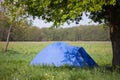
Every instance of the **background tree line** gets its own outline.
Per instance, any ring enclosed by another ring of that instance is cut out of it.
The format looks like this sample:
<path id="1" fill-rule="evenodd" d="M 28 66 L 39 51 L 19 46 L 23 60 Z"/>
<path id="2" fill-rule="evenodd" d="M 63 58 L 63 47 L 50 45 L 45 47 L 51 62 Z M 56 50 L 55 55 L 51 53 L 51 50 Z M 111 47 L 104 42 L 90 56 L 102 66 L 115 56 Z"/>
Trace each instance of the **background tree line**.
<path id="1" fill-rule="evenodd" d="M 51 28 L 40 28 L 33 26 L 32 27 L 32 22 L 31 22 L 28 20 L 23 23 L 23 26 L 14 26 L 11 31 L 10 40 L 11 41 L 106 41 L 110 40 L 109 37 L 109 30 L 107 26 L 104 26 L 107 28 L 103 28 L 103 25 L 91 25 L 87 26 L 89 25 L 76 26 L 68 28 L 62 28 L 62 27 L 50 29 Z M 1 12 L 0 14 L 0 41 L 6 41 L 9 28 L 10 25 L 8 21 L 7 22 L 7 17 L 5 17 Z"/>
<path id="2" fill-rule="evenodd" d="M 108 27 L 104 28 L 103 29 L 103 25 L 92 25 L 86 26 L 88 25 L 79 26 L 68 28 L 61 28 L 63 27 L 57 28 L 52 28 L 54 29 L 46 28 L 40 28 L 33 26 L 32 26 L 31 22 L 27 21 L 23 23 L 25 24 L 24 25 L 23 27 L 19 27 L 12 29 L 11 35 L 10 37 L 10 41 L 106 41 L 110 40 L 109 37 L 109 31 Z M 8 22 L 7 24 L 7 19 L 1 12 L 0 17 L 0 41 L 6 41 L 7 33 L 9 28 L 8 28 L 10 24 Z"/>

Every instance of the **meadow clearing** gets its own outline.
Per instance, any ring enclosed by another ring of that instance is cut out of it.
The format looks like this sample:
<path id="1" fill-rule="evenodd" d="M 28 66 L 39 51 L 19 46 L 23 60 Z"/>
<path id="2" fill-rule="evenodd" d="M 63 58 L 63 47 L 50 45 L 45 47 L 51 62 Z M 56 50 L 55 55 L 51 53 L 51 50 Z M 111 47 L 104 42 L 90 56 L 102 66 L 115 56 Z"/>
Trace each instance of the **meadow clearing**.
<path id="1" fill-rule="evenodd" d="M 120 80 L 120 72 L 116 70 L 112 71 L 108 68 L 112 66 L 112 51 L 111 44 L 110 42 L 106 42 L 98 41 L 100 42 L 95 41 L 93 42 L 89 41 L 85 42 L 69 42 L 69 41 L 65 43 L 68 43 L 75 46 L 82 46 L 88 53 L 96 62 L 99 66 L 100 67 L 90 68 L 80 68 L 64 66 L 59 67 L 51 66 L 32 66 L 31 67 L 30 62 L 36 55 L 41 50 L 46 46 L 51 43 L 54 43 L 52 42 L 10 42 L 9 49 L 8 47 L 8 52 L 4 53 L 1 50 L 0 52 L 0 80 Z M 0 49 L 2 49 L 4 46 L 4 42 L 0 42 Z"/>

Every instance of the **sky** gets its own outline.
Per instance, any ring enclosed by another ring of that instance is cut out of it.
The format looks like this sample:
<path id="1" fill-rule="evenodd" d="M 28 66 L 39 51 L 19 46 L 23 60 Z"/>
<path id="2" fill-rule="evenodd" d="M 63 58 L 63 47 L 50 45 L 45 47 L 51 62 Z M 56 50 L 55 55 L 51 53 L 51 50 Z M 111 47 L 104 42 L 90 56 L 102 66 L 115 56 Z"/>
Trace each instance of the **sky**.
<path id="1" fill-rule="evenodd" d="M 91 21 L 91 19 L 88 19 L 85 15 L 84 13 L 82 17 L 84 19 L 82 20 L 81 20 L 79 24 L 72 23 L 69 25 L 66 23 L 60 27 L 70 27 L 84 25 L 96 25 L 98 23 L 93 23 L 95 22 Z M 37 18 L 34 20 L 33 21 L 33 26 L 36 26 L 40 28 L 47 27 L 53 26 L 51 25 L 54 23 L 50 22 L 52 23 L 44 23 L 46 22 Z"/>

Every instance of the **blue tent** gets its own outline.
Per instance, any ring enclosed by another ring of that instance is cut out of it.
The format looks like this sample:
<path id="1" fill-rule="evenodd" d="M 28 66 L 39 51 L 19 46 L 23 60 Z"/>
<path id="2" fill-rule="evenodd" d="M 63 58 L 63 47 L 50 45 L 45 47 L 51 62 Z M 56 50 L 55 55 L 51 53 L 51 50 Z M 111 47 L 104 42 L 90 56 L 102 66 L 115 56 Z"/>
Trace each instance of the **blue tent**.
<path id="1" fill-rule="evenodd" d="M 86 66 L 91 67 L 96 65 L 95 61 L 89 56 L 85 50 L 81 47 L 72 46 L 66 43 L 60 42 L 57 42 L 53 43 L 49 45 L 37 54 L 35 58 L 31 61 L 31 65 L 52 65 L 59 66 L 66 65 L 80 67 L 84 67 Z"/>

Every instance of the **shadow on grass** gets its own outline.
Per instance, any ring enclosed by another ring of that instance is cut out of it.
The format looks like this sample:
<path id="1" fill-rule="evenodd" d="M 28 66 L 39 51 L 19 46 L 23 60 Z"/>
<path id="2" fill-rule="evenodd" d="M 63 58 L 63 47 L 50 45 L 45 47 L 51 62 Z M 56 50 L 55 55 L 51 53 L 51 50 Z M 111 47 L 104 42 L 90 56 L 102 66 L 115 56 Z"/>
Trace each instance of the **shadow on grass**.
<path id="1" fill-rule="evenodd" d="M 11 50 L 7 50 L 7 52 L 3 52 L 1 53 L 10 54 L 21 54 L 17 51 Z"/>
<path id="2" fill-rule="evenodd" d="M 113 67 L 112 65 L 105 65 L 97 67 L 102 70 L 104 70 L 112 72 L 116 72 L 120 73 L 120 66 Z"/>
<path id="3" fill-rule="evenodd" d="M 48 66 L 44 65 L 30 65 L 35 68 L 49 69 L 51 70 L 52 69 L 65 70 L 70 70 L 68 71 L 72 70 L 76 71 L 81 70 L 88 70 L 92 71 L 97 70 L 97 71 L 102 73 L 105 72 L 116 72 L 120 73 L 120 68 L 114 68 L 110 65 L 97 66 L 91 67 L 77 67 L 65 65 L 59 67 L 53 66 L 55 65 L 50 66 L 46 65 Z"/>

